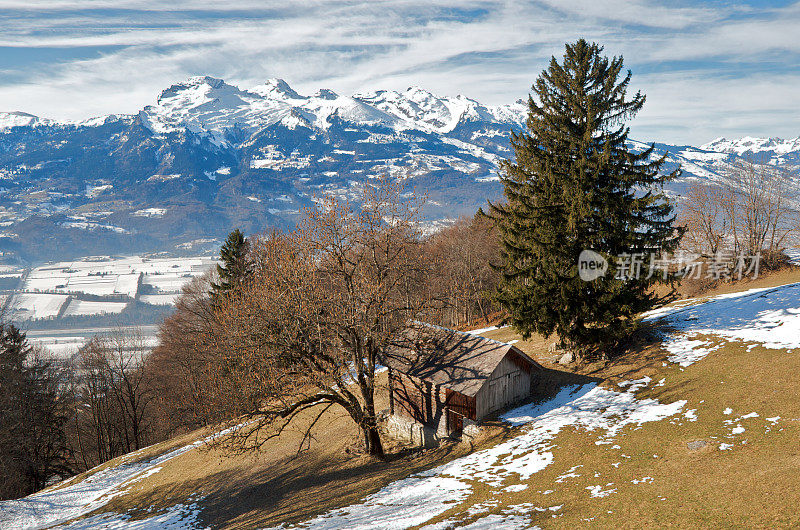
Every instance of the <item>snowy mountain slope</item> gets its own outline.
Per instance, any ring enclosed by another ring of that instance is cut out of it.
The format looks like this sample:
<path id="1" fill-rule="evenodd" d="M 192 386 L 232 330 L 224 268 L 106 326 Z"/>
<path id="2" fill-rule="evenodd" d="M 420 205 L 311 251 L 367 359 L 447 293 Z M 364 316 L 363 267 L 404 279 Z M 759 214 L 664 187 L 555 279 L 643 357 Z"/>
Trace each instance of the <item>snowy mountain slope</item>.
<path id="1" fill-rule="evenodd" d="M 15 127 L 31 127 L 39 125 L 46 125 L 49 120 L 44 120 L 33 115 L 22 112 L 14 111 L 16 112 L 0 112 L 0 130 L 9 129 Z"/>
<path id="2" fill-rule="evenodd" d="M 509 132 L 523 128 L 527 108 L 523 102 L 490 107 L 464 96 L 440 97 L 415 86 L 403 91 L 383 91 L 345 96 L 323 88 L 311 95 L 302 95 L 278 78 L 246 90 L 208 76 L 192 78 L 163 90 L 154 104 L 133 115 L 105 116 L 77 122 L 61 123 L 18 112 L 0 113 L 0 249 L 13 259 L 35 261 L 98 254 L 168 251 L 206 252 L 203 242 L 223 238 L 234 225 L 250 232 L 293 226 L 300 208 L 309 204 L 313 197 L 326 194 L 351 195 L 354 187 L 370 178 L 390 173 L 429 193 L 426 217 L 432 227 L 460 215 L 471 215 L 489 199 L 497 199 L 503 194 L 498 174 L 498 162 L 511 156 Z M 669 187 L 673 194 L 680 197 L 687 183 L 697 179 L 719 181 L 730 161 L 747 154 L 745 138 L 737 143 L 719 140 L 701 148 L 656 144 L 657 151 L 669 153 L 666 171 L 681 165 L 685 175 Z M 760 150 L 776 154 L 774 161 L 792 168 L 799 166 L 800 140 L 786 141 L 773 139 L 757 142 Z M 153 209 L 163 213 L 158 216 L 142 216 L 136 212 Z M 646 149 L 647 143 L 632 141 L 633 148 Z"/>
<path id="3" fill-rule="evenodd" d="M 723 153 L 732 154 L 741 157 L 749 157 L 755 161 L 759 162 L 763 161 L 779 165 L 800 165 L 800 137 L 792 139 L 743 137 L 735 140 L 728 140 L 724 138 L 719 138 L 701 147 L 701 149 Z"/>

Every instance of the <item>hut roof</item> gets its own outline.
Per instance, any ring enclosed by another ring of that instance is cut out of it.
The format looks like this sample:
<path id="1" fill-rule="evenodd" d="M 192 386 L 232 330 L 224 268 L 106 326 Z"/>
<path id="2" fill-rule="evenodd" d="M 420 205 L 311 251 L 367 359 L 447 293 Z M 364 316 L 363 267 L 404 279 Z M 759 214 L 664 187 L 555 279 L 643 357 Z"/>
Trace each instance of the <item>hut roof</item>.
<path id="1" fill-rule="evenodd" d="M 513 345 L 497 341 L 480 336 L 419 322 L 413 322 L 384 350 L 384 364 L 393 369 L 406 374 L 458 392 L 468 396 L 474 396 L 488 379 L 500 362 L 511 353 L 535 368 L 542 368 L 539 364 Z"/>

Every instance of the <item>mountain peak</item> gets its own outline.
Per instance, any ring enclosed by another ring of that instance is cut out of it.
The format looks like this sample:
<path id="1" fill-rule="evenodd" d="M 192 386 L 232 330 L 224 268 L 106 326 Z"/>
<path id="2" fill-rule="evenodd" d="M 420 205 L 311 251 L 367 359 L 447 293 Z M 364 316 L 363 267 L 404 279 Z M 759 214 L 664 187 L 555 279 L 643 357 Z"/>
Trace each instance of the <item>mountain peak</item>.
<path id="1" fill-rule="evenodd" d="M 183 82 L 174 84 L 168 88 L 162 91 L 157 100 L 159 104 L 164 100 L 170 99 L 184 92 L 220 90 L 220 89 L 227 88 L 238 90 L 221 79 L 208 76 L 195 76 L 189 78 Z"/>
<path id="2" fill-rule="evenodd" d="M 267 97 L 281 99 L 306 99 L 298 93 L 284 80 L 280 78 L 270 78 L 263 84 L 252 88 L 251 92 L 255 93 L 264 97 Z"/>
<path id="3" fill-rule="evenodd" d="M 186 84 L 192 86 L 196 86 L 204 84 L 211 86 L 213 88 L 218 88 L 221 86 L 226 84 L 225 81 L 219 78 L 215 78 L 210 76 L 193 76 L 187 80 Z"/>
<path id="4" fill-rule="evenodd" d="M 336 100 L 339 96 L 337 93 L 329 89 L 323 89 L 318 90 L 314 96 L 321 99 L 330 100 Z"/>
<path id="5" fill-rule="evenodd" d="M 49 122 L 49 120 L 44 120 L 34 115 L 19 111 L 11 111 L 9 112 L 0 112 L 0 129 L 3 129 L 15 127 L 36 125 Z"/>

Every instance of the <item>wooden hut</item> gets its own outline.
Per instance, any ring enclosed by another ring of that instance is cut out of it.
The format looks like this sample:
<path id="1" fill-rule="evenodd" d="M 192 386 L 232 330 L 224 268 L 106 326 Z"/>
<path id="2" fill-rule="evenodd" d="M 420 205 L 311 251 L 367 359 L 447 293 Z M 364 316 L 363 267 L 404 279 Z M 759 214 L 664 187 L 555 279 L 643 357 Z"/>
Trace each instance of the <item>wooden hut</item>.
<path id="1" fill-rule="evenodd" d="M 471 422 L 477 422 L 491 414 L 528 397 L 538 381 L 542 367 L 515 346 L 480 336 L 421 323 L 413 323 L 384 353 L 384 362 L 389 369 L 390 407 L 392 416 L 423 425 L 429 434 L 441 437 L 458 432 Z"/>

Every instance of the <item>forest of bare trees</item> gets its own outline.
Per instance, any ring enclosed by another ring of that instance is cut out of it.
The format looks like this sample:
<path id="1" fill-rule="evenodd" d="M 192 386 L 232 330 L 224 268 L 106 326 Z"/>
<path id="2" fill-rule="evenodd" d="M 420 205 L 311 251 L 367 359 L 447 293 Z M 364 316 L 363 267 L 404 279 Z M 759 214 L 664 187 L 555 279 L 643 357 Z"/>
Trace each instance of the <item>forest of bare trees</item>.
<path id="1" fill-rule="evenodd" d="M 786 171 L 763 161 L 745 160 L 731 165 L 725 175 L 725 181 L 717 183 L 696 183 L 689 188 L 681 204 L 681 221 L 687 228 L 682 245 L 687 249 L 710 258 L 723 256 L 731 261 L 741 254 L 749 256 L 761 254 L 761 263 L 768 267 L 778 266 L 784 259 L 782 250 L 795 242 L 799 224 L 796 187 Z"/>

